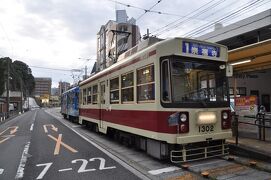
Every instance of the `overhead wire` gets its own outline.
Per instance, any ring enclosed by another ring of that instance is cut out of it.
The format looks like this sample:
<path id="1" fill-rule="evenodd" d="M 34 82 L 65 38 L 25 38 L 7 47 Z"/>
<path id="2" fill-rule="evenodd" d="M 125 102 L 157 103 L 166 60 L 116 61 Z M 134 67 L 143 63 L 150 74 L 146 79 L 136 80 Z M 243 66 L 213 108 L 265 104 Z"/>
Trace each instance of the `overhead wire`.
<path id="1" fill-rule="evenodd" d="M 175 20 L 174 21 L 169 23 L 164 26 L 157 29 L 151 32 L 151 34 L 153 34 L 160 31 L 165 28 L 171 25 L 172 24 L 173 24 L 179 21 L 179 20 L 183 20 L 181 19 L 186 18 L 199 10 L 205 6 L 209 4 L 215 0 L 212 0 L 208 2 L 201 6 L 195 10 L 194 10 L 189 13 L 185 15 L 184 16 L 183 18 L 179 18 Z"/>
<path id="2" fill-rule="evenodd" d="M 252 9 L 255 9 L 268 3 L 271 3 L 271 1 L 266 1 L 268 2 L 265 2 L 261 4 L 260 4 L 257 6 Z M 211 38 L 213 38 L 222 34 L 222 33 L 218 33 L 220 34 L 216 34 L 210 37 L 203 39 L 201 40 L 207 40 Z M 243 25 L 242 26 L 250 25 L 251 27 L 251 24 L 258 21 L 258 19 L 255 21 L 253 21 Z M 267 17 L 271 17 L 270 16 L 269 14 L 268 16 L 266 16 L 260 19 L 261 20 Z M 232 30 L 233 29 L 223 32 L 224 33 L 226 33 Z M 239 17 L 238 13 L 237 16 L 236 14 L 233 18 L 237 17 L 238 16 Z M 226 22 L 230 22 L 228 21 L 222 21 L 225 23 Z M 237 28 L 241 27 L 239 26 L 235 27 Z M 249 11 L 251 10 L 246 10 Z M 248 12 L 243 12 L 246 13 Z M 234 25 L 233 23 L 232 25 Z"/>
<path id="3" fill-rule="evenodd" d="M 154 34 L 154 36 L 159 36 L 165 33 L 165 32 L 172 31 L 172 30 L 177 28 L 181 25 L 185 23 L 189 22 L 196 17 L 200 16 L 205 13 L 220 5 L 227 0 L 220 0 L 214 3 L 215 4 L 210 4 L 215 1 L 213 0 L 212 0 L 202 6 L 195 11 L 188 14 L 186 19 L 180 19 L 177 21 L 172 22 L 165 26 L 163 26 L 168 28 L 159 31 L 158 33 Z M 205 7 L 206 5 L 207 7 L 203 9 L 201 8 Z M 182 21 L 178 22 L 179 20 L 183 20 Z M 201 11 L 197 12 L 199 9 Z M 152 34 L 154 33 L 153 31 Z M 197 14 L 194 14 L 195 13 Z M 193 16 L 190 16 L 191 15 Z M 174 24 L 175 23 L 177 24 Z"/>
<path id="4" fill-rule="evenodd" d="M 154 5 L 149 8 L 150 9 L 144 10 L 146 11 L 137 18 L 136 17 L 136 21 L 140 20 L 143 16 L 151 10 L 163 0 L 158 0 Z"/>
<path id="5" fill-rule="evenodd" d="M 52 70 L 57 71 L 66 71 L 71 72 L 72 71 L 73 72 L 77 69 L 66 69 L 52 68 L 48 67 L 34 66 L 28 66 L 30 67 L 42 69 Z"/>
<path id="6" fill-rule="evenodd" d="M 107 1 L 114 2 L 123 6 L 130 8 L 132 8 L 144 11 L 148 11 L 149 13 L 153 13 L 163 15 L 173 16 L 180 17 L 186 17 L 183 15 L 172 13 L 170 13 L 162 11 L 150 10 L 146 9 L 136 6 L 128 4 L 123 3 L 118 1 L 113 0 L 109 0 Z M 199 19 L 201 18 L 197 18 L 195 19 Z"/>
<path id="7" fill-rule="evenodd" d="M 224 23 L 227 19 L 232 17 L 232 16 L 237 14 L 251 7 L 257 3 L 265 0 L 254 0 L 247 3 L 244 5 L 240 6 L 236 9 L 232 11 L 231 11 L 226 15 L 215 20 L 211 23 L 207 23 L 205 24 L 195 28 L 191 31 L 185 34 L 184 33 L 184 37 L 191 37 L 196 35 L 206 30 L 214 25 L 219 22 L 221 22 L 220 23 L 224 21 Z"/>

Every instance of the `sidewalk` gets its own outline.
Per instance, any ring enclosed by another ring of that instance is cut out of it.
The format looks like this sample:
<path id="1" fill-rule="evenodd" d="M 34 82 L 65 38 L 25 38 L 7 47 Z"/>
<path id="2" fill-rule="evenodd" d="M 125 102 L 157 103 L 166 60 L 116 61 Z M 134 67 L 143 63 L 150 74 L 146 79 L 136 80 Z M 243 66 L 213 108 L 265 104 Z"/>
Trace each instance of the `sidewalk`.
<path id="1" fill-rule="evenodd" d="M 235 137 L 230 138 L 225 141 L 229 144 L 230 149 L 230 153 L 247 157 L 254 158 L 267 162 L 271 162 L 271 142 L 269 141 L 262 141 L 254 139 L 245 138 L 239 137 L 238 141 L 238 145 L 235 144 Z"/>

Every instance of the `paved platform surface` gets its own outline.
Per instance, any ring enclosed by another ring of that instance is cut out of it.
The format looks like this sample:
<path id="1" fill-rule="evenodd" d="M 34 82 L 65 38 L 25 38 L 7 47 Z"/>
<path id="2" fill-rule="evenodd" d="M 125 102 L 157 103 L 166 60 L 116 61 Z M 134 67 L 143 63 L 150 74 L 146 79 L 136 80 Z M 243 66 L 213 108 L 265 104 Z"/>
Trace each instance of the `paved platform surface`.
<path id="1" fill-rule="evenodd" d="M 269 162 L 271 162 L 271 142 L 269 141 L 262 141 L 255 139 L 245 138 L 241 138 L 243 137 L 238 138 L 238 143 L 236 146 L 236 141 L 235 137 L 230 138 L 232 139 L 228 139 L 226 140 L 229 144 L 234 153 L 243 153 L 238 155 L 243 155 L 264 161 Z"/>

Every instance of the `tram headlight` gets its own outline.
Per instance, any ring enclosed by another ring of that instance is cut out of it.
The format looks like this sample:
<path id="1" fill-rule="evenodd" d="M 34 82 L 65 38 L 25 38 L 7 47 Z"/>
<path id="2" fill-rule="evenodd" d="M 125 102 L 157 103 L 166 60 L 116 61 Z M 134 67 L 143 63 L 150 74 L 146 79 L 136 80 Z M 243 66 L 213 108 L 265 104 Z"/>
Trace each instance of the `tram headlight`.
<path id="1" fill-rule="evenodd" d="M 182 122 L 186 122 L 187 120 L 187 115 L 183 113 L 181 113 L 180 116 L 180 121 Z"/>
<path id="2" fill-rule="evenodd" d="M 229 119 L 228 118 L 229 116 L 227 112 L 223 112 L 222 115 L 223 120 Z"/>

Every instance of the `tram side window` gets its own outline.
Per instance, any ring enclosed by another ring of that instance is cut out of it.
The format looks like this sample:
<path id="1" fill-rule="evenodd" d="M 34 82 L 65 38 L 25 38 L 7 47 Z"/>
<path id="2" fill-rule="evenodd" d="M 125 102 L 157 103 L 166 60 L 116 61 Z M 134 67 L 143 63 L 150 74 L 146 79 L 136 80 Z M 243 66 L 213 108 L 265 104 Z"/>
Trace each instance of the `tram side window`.
<path id="1" fill-rule="evenodd" d="M 79 94 L 79 104 L 81 105 L 82 104 L 82 100 L 83 96 L 82 97 L 83 91 L 81 90 Z"/>
<path id="2" fill-rule="evenodd" d="M 87 89 L 83 89 L 83 105 L 86 105 L 87 95 Z"/>
<path id="3" fill-rule="evenodd" d="M 161 93 L 162 97 L 162 101 L 166 102 L 170 102 L 171 98 L 170 93 L 171 95 L 170 88 L 169 71 L 169 64 L 168 60 L 164 60 L 162 63 L 162 92 L 161 90 L 162 94 Z"/>
<path id="4" fill-rule="evenodd" d="M 141 102 L 145 102 L 152 101 L 155 99 L 155 95 L 154 70 L 154 65 L 150 65 L 150 66 L 145 67 L 137 70 L 137 101 Z"/>
<path id="5" fill-rule="evenodd" d="M 128 73 L 121 76 L 121 98 L 122 102 L 133 102 L 134 100 L 134 76 L 133 72 L 129 73 Z"/>
<path id="6" fill-rule="evenodd" d="M 110 104 L 118 104 L 119 102 L 119 77 L 117 77 L 115 78 L 110 80 Z"/>
<path id="7" fill-rule="evenodd" d="M 87 90 L 87 103 L 90 104 L 91 104 L 91 99 L 92 93 L 91 95 L 92 91 L 91 93 L 92 88 L 90 86 Z"/>
<path id="8" fill-rule="evenodd" d="M 98 85 L 94 85 L 92 90 L 93 90 L 92 98 L 92 102 L 93 104 L 97 104 L 98 99 L 97 101 L 98 97 Z"/>

